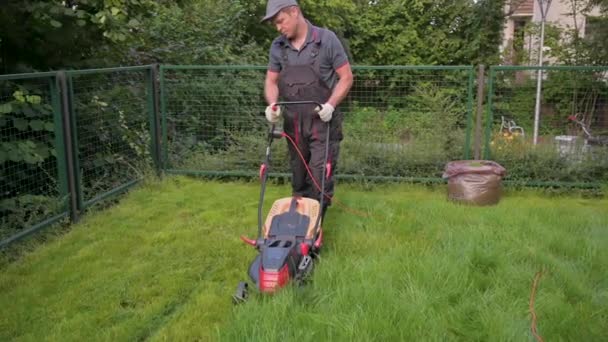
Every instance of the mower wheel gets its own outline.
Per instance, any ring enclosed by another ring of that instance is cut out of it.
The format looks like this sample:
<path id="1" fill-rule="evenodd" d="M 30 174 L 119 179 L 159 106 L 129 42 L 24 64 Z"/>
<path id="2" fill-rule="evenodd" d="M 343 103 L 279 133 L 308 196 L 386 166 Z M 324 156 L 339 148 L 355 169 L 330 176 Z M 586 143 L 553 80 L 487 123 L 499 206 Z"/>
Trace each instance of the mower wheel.
<path id="1" fill-rule="evenodd" d="M 314 268 L 314 263 L 313 259 L 309 256 L 305 259 L 303 259 L 298 268 L 298 272 L 295 278 L 295 282 L 297 286 L 304 286 L 310 279 L 311 274 Z"/>
<path id="2" fill-rule="evenodd" d="M 236 290 L 234 295 L 233 296 L 233 304 L 239 304 L 245 302 L 248 298 L 248 283 L 246 282 L 239 282 L 239 283 Z"/>

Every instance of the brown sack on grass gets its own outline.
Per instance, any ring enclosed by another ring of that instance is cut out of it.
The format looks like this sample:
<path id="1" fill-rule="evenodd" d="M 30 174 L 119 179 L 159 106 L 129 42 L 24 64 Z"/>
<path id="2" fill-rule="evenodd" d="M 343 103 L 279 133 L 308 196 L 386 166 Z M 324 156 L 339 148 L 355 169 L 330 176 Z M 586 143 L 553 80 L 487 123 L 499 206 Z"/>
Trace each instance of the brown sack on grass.
<path id="1" fill-rule="evenodd" d="M 501 181 L 506 172 L 505 168 L 493 161 L 477 160 L 464 160 L 460 161 L 454 161 L 447 164 L 443 177 L 448 179 L 448 199 L 457 202 L 476 205 L 493 205 L 499 202 L 501 195 Z"/>

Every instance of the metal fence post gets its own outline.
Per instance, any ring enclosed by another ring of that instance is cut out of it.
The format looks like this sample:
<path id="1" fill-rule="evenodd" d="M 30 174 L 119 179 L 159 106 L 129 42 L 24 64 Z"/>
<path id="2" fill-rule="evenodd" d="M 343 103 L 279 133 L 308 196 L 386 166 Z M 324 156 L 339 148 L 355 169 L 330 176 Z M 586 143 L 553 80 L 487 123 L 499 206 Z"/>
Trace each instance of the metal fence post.
<path id="1" fill-rule="evenodd" d="M 160 120 L 160 98 L 159 93 L 160 89 L 159 82 L 159 64 L 152 64 L 149 71 L 146 75 L 146 79 L 148 96 L 148 109 L 150 121 L 151 149 L 156 172 L 159 177 L 162 175 L 161 150 L 161 137 L 162 139 Z"/>
<path id="2" fill-rule="evenodd" d="M 471 153 L 471 133 L 472 129 L 473 103 L 473 98 L 474 76 L 474 68 L 475 67 L 471 66 L 468 73 L 469 75 L 468 79 L 467 94 L 467 118 L 466 131 L 464 153 L 464 159 L 466 160 L 470 159 Z"/>
<path id="3" fill-rule="evenodd" d="M 485 138 L 484 159 L 491 159 L 491 133 L 493 117 L 493 91 L 495 75 L 495 70 L 493 66 L 491 66 L 488 81 L 487 104 L 486 127 Z"/>
<path id="4" fill-rule="evenodd" d="M 66 74 L 64 71 L 59 71 L 57 74 L 58 87 L 60 92 L 62 120 L 62 124 L 64 136 L 64 144 L 67 175 L 67 181 L 69 197 L 69 208 L 70 218 L 72 222 L 77 222 L 79 218 L 78 201 L 78 186 L 75 175 L 75 165 L 73 143 L 73 137 L 72 122 L 68 88 Z"/>
<path id="5" fill-rule="evenodd" d="M 484 109 L 483 105 L 484 101 L 485 72 L 485 65 L 481 64 L 478 68 L 477 87 L 477 106 L 476 117 L 474 151 L 474 158 L 478 160 L 481 159 L 482 131 L 482 126 Z"/>
<path id="6" fill-rule="evenodd" d="M 165 68 L 162 64 L 160 67 L 159 79 L 160 114 L 161 115 L 160 122 L 162 140 L 160 145 L 161 147 L 161 152 L 159 156 L 160 160 L 161 169 L 166 172 L 168 165 L 168 153 L 167 112 L 167 102 L 166 104 L 167 91 L 165 83 Z"/>
<path id="7" fill-rule="evenodd" d="M 51 100 L 53 111 L 54 139 L 56 154 L 56 161 L 58 184 L 58 190 L 60 198 L 65 201 L 63 210 L 69 213 L 68 198 L 69 195 L 67 169 L 67 163 L 65 149 L 65 136 L 64 131 L 62 110 L 61 91 L 58 78 L 56 73 L 55 77 L 49 78 Z"/>

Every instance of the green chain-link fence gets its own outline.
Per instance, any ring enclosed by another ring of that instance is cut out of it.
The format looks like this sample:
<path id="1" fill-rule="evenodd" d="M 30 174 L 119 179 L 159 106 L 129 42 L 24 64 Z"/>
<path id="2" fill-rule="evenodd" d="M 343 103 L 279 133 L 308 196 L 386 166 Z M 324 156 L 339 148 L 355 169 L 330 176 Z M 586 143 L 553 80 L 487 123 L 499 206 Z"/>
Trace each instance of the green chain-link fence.
<path id="1" fill-rule="evenodd" d="M 341 107 L 345 114 L 344 133 L 338 170 L 338 177 L 375 177 L 439 179 L 446 162 L 455 159 L 467 158 L 469 154 L 474 71 L 472 67 L 354 67 L 355 82 L 348 98 Z M 255 174 L 264 153 L 265 144 L 264 133 L 267 129 L 265 118 L 260 113 L 264 111 L 263 84 L 266 67 L 200 67 L 162 66 L 161 79 L 165 166 L 171 173 L 187 173 L 250 175 Z M 288 166 L 285 142 L 273 145 L 273 171 L 287 174 Z"/>
<path id="2" fill-rule="evenodd" d="M 69 216 L 73 221 L 89 206 L 130 187 L 155 167 L 169 173 L 220 175 L 256 175 L 265 150 L 265 136 L 268 125 L 262 113 L 264 109 L 263 85 L 266 68 L 254 66 L 161 66 L 159 78 L 153 65 L 138 67 L 0 76 L 0 247 Z M 446 163 L 455 159 L 471 158 L 474 67 L 354 67 L 355 82 L 348 97 L 340 107 L 345 113 L 344 134 L 337 173 L 339 178 L 439 180 Z M 545 67 L 537 145 L 533 145 L 536 80 L 536 67 L 491 67 L 489 72 L 484 157 L 498 161 L 508 169 L 507 181 L 544 184 L 596 185 L 608 182 L 608 153 L 604 144 L 608 131 L 608 67 Z M 289 175 L 286 140 L 273 145 L 273 170 L 275 174 Z"/>
<path id="3" fill-rule="evenodd" d="M 150 79 L 151 67 L 132 67 L 115 69 L 74 71 L 67 72 L 70 92 L 70 107 L 72 111 L 76 165 L 75 175 L 80 191 L 78 196 L 79 208 L 83 209 L 114 193 L 129 187 L 143 178 L 145 172 L 151 169 L 155 158 L 152 146 L 153 139 L 154 115 Z"/>
<path id="4" fill-rule="evenodd" d="M 266 68 L 260 67 L 197 67 L 161 66 L 161 105 L 163 125 L 163 138 L 164 168 L 170 173 L 238 174 L 243 175 L 256 170 L 259 164 L 264 142 L 264 132 L 267 126 L 264 118 L 260 113 L 263 109 L 263 79 Z M 277 160 L 276 165 L 285 164 Z M 281 159 L 277 153 L 276 158 Z"/>
<path id="5" fill-rule="evenodd" d="M 157 126 L 158 119 L 154 94 L 156 73 L 152 66 L 138 67 L 0 76 L 0 248 L 69 216 L 74 220 L 88 207 L 133 185 L 155 166 L 158 152 L 155 136 L 159 136 Z"/>
<path id="6" fill-rule="evenodd" d="M 508 171 L 507 181 L 521 183 L 545 185 L 553 184 L 560 185 L 568 184 L 581 186 L 597 184 L 608 181 L 608 67 L 582 67 L 548 66 L 543 68 L 533 67 L 494 67 L 490 69 L 485 141 L 485 158 L 491 158 L 505 166 Z M 542 89 L 538 124 L 535 125 L 535 103 L 539 68 L 542 72 Z M 537 141 L 534 145 L 535 126 L 537 126 Z"/>
<path id="7" fill-rule="evenodd" d="M 0 241 L 34 230 L 41 226 L 56 222 L 67 215 L 67 182 L 63 149 L 63 140 L 59 102 L 55 73 L 40 73 L 11 76 L 0 76 L 0 227 Z"/>

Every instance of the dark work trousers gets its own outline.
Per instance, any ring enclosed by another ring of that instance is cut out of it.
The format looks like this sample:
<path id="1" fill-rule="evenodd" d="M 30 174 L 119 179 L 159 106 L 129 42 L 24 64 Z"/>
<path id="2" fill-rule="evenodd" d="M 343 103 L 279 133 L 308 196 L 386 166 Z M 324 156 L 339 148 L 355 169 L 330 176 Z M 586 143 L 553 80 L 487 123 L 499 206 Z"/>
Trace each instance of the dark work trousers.
<path id="1" fill-rule="evenodd" d="M 290 158 L 290 164 L 292 172 L 292 187 L 294 195 L 321 200 L 321 193 L 318 187 L 322 186 L 322 177 L 326 176 L 328 172 L 327 167 L 325 176 L 323 173 L 324 166 L 327 134 L 327 124 L 321 120 L 316 112 L 307 114 L 303 119 L 300 114 L 290 114 L 286 115 L 285 124 L 285 131 L 292 139 L 296 144 L 302 156 L 299 155 L 292 143 L 288 141 L 288 146 Z M 329 177 L 325 179 L 325 188 L 326 196 L 324 200 L 325 206 L 329 205 L 334 192 L 334 182 L 333 175 L 337 167 L 340 140 L 333 136 L 330 131 L 329 149 L 327 155 L 327 160 L 331 166 Z M 304 158 L 317 184 L 310 178 L 302 157 Z M 334 117 L 341 114 L 342 113 L 334 113 Z M 338 131 L 332 127 L 331 127 L 331 131 Z M 334 124 L 333 119 L 329 124 Z M 301 126 L 297 124 L 300 122 Z"/>
<path id="2" fill-rule="evenodd" d="M 316 104 L 308 105 L 288 105 L 284 114 L 284 131 L 293 139 L 310 169 L 313 176 L 320 188 L 322 182 L 325 153 L 325 145 L 327 134 L 327 123 L 322 121 L 315 110 Z M 318 62 L 310 65 L 288 65 L 283 68 L 279 76 L 279 95 L 283 101 L 315 101 L 321 104 L 325 103 L 331 95 L 331 91 L 321 79 L 318 71 Z M 308 173 L 303 161 L 292 144 L 288 141 L 288 145 L 292 175 L 292 185 L 293 195 L 312 198 L 321 201 L 321 193 Z M 325 195 L 323 213 L 331 201 L 334 191 L 334 184 L 333 175 L 336 171 L 339 154 L 339 144 L 343 137 L 342 132 L 343 114 L 336 108 L 330 121 L 330 135 L 328 157 L 331 167 L 331 174 L 325 181 Z"/>

